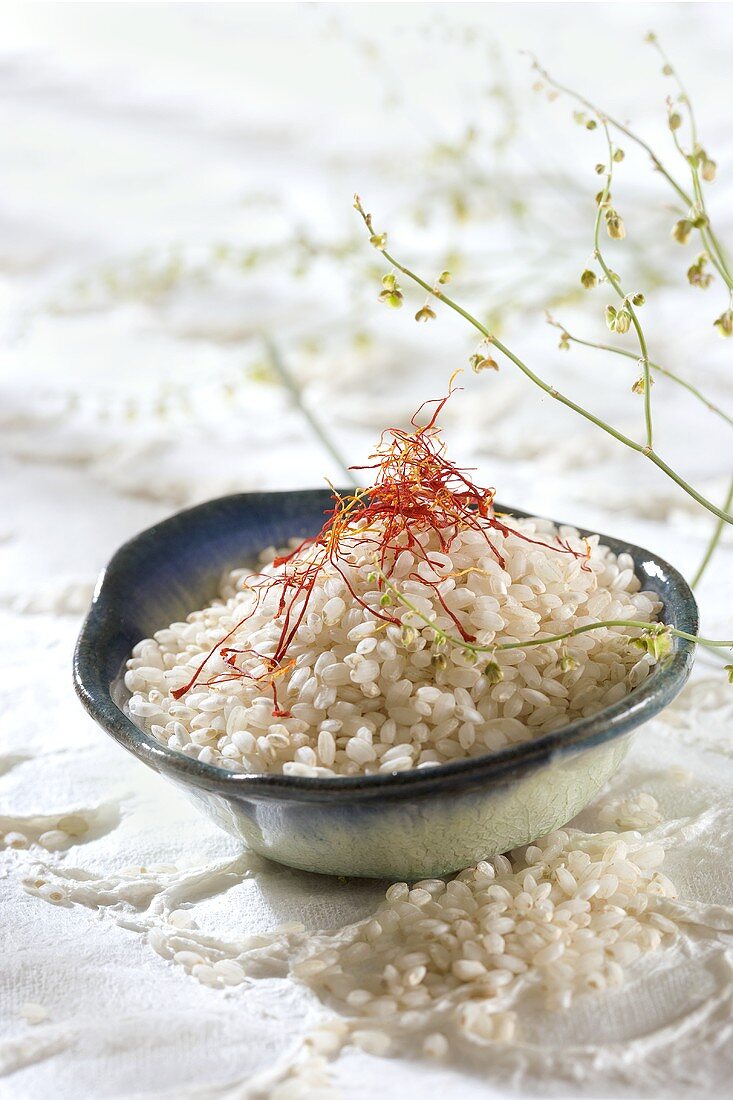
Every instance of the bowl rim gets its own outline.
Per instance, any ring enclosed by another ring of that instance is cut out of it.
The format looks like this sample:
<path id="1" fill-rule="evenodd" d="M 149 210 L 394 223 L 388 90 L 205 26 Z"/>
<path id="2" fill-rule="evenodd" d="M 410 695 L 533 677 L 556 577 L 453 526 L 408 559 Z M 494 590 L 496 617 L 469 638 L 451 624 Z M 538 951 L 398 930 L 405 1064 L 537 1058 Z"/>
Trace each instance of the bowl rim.
<path id="1" fill-rule="evenodd" d="M 618 702 L 542 736 L 490 753 L 422 769 L 413 769 L 389 775 L 318 777 L 289 776 L 278 773 L 236 773 L 196 760 L 162 744 L 132 722 L 112 698 L 111 685 L 95 657 L 110 607 L 107 596 L 114 578 L 139 551 L 186 525 L 191 519 L 228 504 L 251 502 L 270 504 L 288 498 L 327 500 L 331 494 L 321 488 L 228 494 L 177 512 L 129 539 L 117 550 L 99 576 L 91 604 L 77 639 L 73 662 L 74 687 L 83 705 L 100 726 L 133 755 L 162 774 L 192 786 L 236 798 L 250 796 L 312 802 L 353 802 L 379 798 L 415 797 L 457 787 L 484 787 L 491 781 L 505 781 L 515 772 L 533 771 L 552 758 L 605 743 L 627 733 L 662 710 L 681 689 L 691 672 L 695 643 L 675 638 L 673 651 L 641 685 Z M 600 540 L 616 553 L 629 552 L 645 557 L 661 575 L 677 605 L 673 624 L 691 634 L 698 631 L 698 613 L 695 598 L 686 580 L 671 564 L 637 545 L 552 519 L 557 526 L 572 526 L 583 535 L 600 534 Z M 523 518 L 534 514 L 496 503 L 496 512 Z"/>

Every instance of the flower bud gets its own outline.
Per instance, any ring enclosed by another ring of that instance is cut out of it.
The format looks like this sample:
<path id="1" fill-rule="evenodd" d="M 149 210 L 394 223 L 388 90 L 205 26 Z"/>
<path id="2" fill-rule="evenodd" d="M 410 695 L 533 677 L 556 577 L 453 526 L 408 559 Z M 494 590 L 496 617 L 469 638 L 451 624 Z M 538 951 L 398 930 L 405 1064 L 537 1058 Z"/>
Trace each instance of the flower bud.
<path id="1" fill-rule="evenodd" d="M 595 287 L 598 281 L 595 272 L 589 269 L 585 269 L 582 273 L 580 279 L 581 285 L 586 289 L 591 289 Z"/>
<path id="2" fill-rule="evenodd" d="M 625 156 L 624 150 L 618 147 L 614 150 L 613 157 L 613 162 L 619 163 L 624 160 Z"/>
<path id="3" fill-rule="evenodd" d="M 669 126 L 670 130 L 674 132 L 679 129 L 682 124 L 682 119 L 679 113 L 674 111 L 669 114 L 668 121 Z"/>
<path id="4" fill-rule="evenodd" d="M 602 163 L 598 163 L 595 167 L 595 172 L 599 175 L 603 174 L 606 170 L 606 166 Z"/>
<path id="5" fill-rule="evenodd" d="M 392 273 L 383 275 L 382 284 L 383 288 L 389 291 L 394 291 L 397 287 L 396 276 Z"/>
<path id="6" fill-rule="evenodd" d="M 634 393 L 638 395 L 643 395 L 645 391 L 645 380 L 643 375 L 640 375 L 632 385 L 631 390 Z"/>
<path id="7" fill-rule="evenodd" d="M 639 307 L 645 305 L 645 296 L 641 293 L 637 293 L 633 295 L 632 300 L 632 305 Z"/>
<path id="8" fill-rule="evenodd" d="M 724 666 L 724 671 L 726 671 L 728 675 L 728 680 L 729 684 L 733 684 L 733 664 L 729 664 Z"/>
<path id="9" fill-rule="evenodd" d="M 613 331 L 615 327 L 617 315 L 617 311 L 613 305 L 606 306 L 604 316 L 608 328 Z"/>
<path id="10" fill-rule="evenodd" d="M 386 607 L 392 605 L 392 597 L 390 593 L 386 591 L 380 598 L 379 602 L 381 607 Z"/>
<path id="11" fill-rule="evenodd" d="M 415 629 L 408 625 L 403 625 L 401 629 L 401 639 L 404 646 L 409 646 L 413 644 L 417 637 L 417 633 Z"/>
<path id="12" fill-rule="evenodd" d="M 438 653 L 431 658 L 431 663 L 436 672 L 442 672 L 447 668 L 448 662 L 444 654 Z"/>
<path id="13" fill-rule="evenodd" d="M 445 270 L 441 272 L 441 273 L 438 279 L 438 282 L 443 285 L 448 284 L 451 280 L 451 275 L 449 271 Z"/>
<path id="14" fill-rule="evenodd" d="M 590 131 L 597 129 L 597 122 L 593 119 L 589 119 L 585 124 L 585 128 Z"/>

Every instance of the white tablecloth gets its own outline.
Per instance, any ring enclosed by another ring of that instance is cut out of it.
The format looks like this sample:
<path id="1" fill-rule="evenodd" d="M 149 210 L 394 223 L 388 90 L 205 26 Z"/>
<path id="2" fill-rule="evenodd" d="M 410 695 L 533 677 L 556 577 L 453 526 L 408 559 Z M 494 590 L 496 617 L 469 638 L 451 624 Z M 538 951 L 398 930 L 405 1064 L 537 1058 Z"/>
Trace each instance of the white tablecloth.
<path id="1" fill-rule="evenodd" d="M 590 352 L 560 353 L 540 309 L 548 300 L 569 325 L 602 340 L 601 298 L 560 301 L 588 259 L 597 145 L 568 121 L 568 107 L 532 97 L 519 46 L 535 48 L 549 66 L 665 139 L 659 67 L 639 42 L 646 23 L 655 24 L 685 69 L 722 175 L 733 178 L 726 86 L 731 37 L 729 7 L 501 5 L 257 6 L 9 6 L 0 47 L 0 292 L 2 299 L 0 386 L 0 832 L 23 831 L 31 847 L 0 851 L 0 1096 L 17 1100 L 265 1096 L 283 1075 L 303 1073 L 302 1038 L 331 1011 L 286 973 L 302 935 L 276 929 L 301 920 L 309 933 L 343 927 L 373 911 L 385 884 L 331 881 L 264 864 L 205 821 L 172 788 L 114 746 L 82 712 L 70 684 L 71 649 L 98 571 L 121 540 L 187 503 L 240 489 L 313 485 L 340 474 L 274 379 L 260 335 L 267 330 L 343 451 L 358 463 L 383 425 L 401 422 L 426 397 L 437 396 L 473 348 L 471 333 L 450 316 L 424 327 L 377 307 L 374 258 L 353 221 L 349 195 L 358 187 L 397 247 L 430 274 L 447 264 L 456 241 L 466 257 L 453 285 L 541 370 L 629 431 L 640 431 L 632 368 Z M 530 1003 L 522 1009 L 520 1041 L 437 1065 L 396 1056 L 384 1061 L 348 1048 L 328 1067 L 329 1087 L 355 1098 L 429 1088 L 452 1098 L 531 1094 L 635 1097 L 729 1095 L 731 1072 L 731 935 L 733 931 L 733 692 L 716 666 L 701 660 L 694 681 L 664 716 L 644 728 L 611 793 L 647 790 L 659 800 L 664 821 L 651 832 L 664 842 L 684 933 L 677 946 L 646 957 L 617 992 L 582 999 L 569 1014 L 548 1017 Z M 476 465 L 502 501 L 631 538 L 692 572 L 712 523 L 656 471 L 552 404 L 504 366 L 498 376 L 469 377 L 444 416 L 452 456 Z M 614 190 L 629 225 L 628 250 L 613 255 L 649 298 L 648 329 L 654 353 L 731 405 L 729 349 L 712 331 L 711 320 L 726 304 L 717 285 L 704 297 L 683 285 L 687 254 L 667 242 L 670 198 L 630 149 Z M 729 434 L 660 380 L 655 388 L 660 447 L 719 500 L 732 462 Z M 248 982 L 225 991 L 206 987 L 152 949 L 171 912 L 197 951 L 248 958 Z M 706 633 L 731 633 L 733 544 L 727 535 L 699 593 Z M 34 843 L 66 813 L 87 814 L 92 829 L 60 853 Z M 471 178 L 447 146 L 459 144 L 469 122 L 482 134 Z M 711 199 L 723 233 L 732 226 L 722 179 Z M 59 903 L 28 892 L 24 884 L 42 880 L 59 890 Z M 505 154 L 491 139 L 514 126 Z M 579 824 L 594 829 L 598 811 L 590 808 Z M 255 935 L 262 935 L 256 965 L 249 954 Z"/>

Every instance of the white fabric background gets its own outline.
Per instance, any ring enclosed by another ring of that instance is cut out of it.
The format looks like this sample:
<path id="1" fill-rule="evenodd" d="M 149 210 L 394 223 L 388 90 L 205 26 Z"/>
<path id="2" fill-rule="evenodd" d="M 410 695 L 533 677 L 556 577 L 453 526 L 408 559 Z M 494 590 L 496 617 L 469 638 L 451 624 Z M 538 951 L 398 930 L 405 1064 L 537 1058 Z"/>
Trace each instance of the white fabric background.
<path id="1" fill-rule="evenodd" d="M 0 851 L 0 1096 L 16 1100 L 252 1096 L 295 1057 L 303 1034 L 329 1010 L 283 974 L 295 940 L 272 929 L 302 919 L 310 932 L 338 928 L 371 912 L 385 885 L 325 881 L 250 859 L 158 778 L 116 749 L 81 711 L 70 685 L 70 652 L 98 570 L 123 539 L 183 505 L 231 490 L 318 484 L 339 473 L 267 372 L 260 335 L 267 329 L 345 453 L 358 463 L 380 429 L 436 394 L 472 350 L 471 334 L 449 316 L 423 328 L 374 304 L 378 276 L 349 204 L 357 187 L 399 250 L 428 272 L 439 271 L 456 242 L 467 257 L 454 283 L 462 298 L 503 321 L 506 339 L 549 376 L 631 431 L 639 431 L 639 402 L 628 393 L 634 370 L 590 352 L 560 353 L 541 316 L 544 303 L 574 286 L 589 254 L 597 145 L 568 121 L 568 108 L 532 97 L 521 46 L 538 51 L 551 69 L 665 140 L 662 102 L 667 89 L 641 36 L 653 24 L 685 71 L 721 175 L 710 197 L 722 234 L 732 240 L 733 150 L 729 130 L 731 15 L 728 5 L 347 5 L 131 5 L 6 7 L 0 55 L 0 676 L 0 832 L 15 826 L 36 837 L 45 820 L 82 808 L 94 817 L 92 833 L 64 854 Z M 331 1068 L 334 1088 L 353 1098 L 430 1088 L 450 1097 L 493 1097 L 511 1090 L 565 1096 L 729 1095 L 731 1071 L 731 933 L 733 929 L 733 692 L 712 665 L 701 661 L 694 682 L 662 718 L 644 729 L 613 790 L 649 790 L 661 801 L 663 838 L 686 932 L 678 947 L 649 957 L 614 996 L 589 997 L 565 1017 L 548 1018 L 528 1003 L 520 1042 L 436 1067 L 414 1059 L 379 1060 L 347 1049 Z M 499 376 L 469 378 L 444 417 L 452 456 L 476 464 L 501 501 L 632 538 L 691 572 L 700 557 L 711 523 L 661 476 L 531 390 L 505 366 Z M 683 285 L 688 253 L 668 243 L 668 195 L 629 149 L 615 191 L 630 233 L 617 261 L 642 290 L 657 282 L 647 319 L 652 351 L 731 405 L 730 346 L 717 339 L 709 324 L 726 303 L 717 287 L 702 296 Z M 225 992 L 206 988 L 150 950 L 145 933 L 189 901 L 199 930 L 188 932 L 237 956 L 246 937 L 261 933 L 269 944 L 247 985 Z M 729 434 L 659 381 L 655 389 L 660 447 L 719 499 L 733 458 Z M 727 536 L 699 592 L 706 632 L 731 632 L 733 553 Z M 20 883 L 40 860 L 72 898 L 56 907 L 27 894 Z M 554 307 L 573 329 L 604 339 L 597 296 Z M 458 140 L 469 121 L 482 132 L 471 171 L 435 145 Z M 317 258 L 301 276 L 299 236 L 354 247 Z M 273 253 L 246 271 L 230 254 L 257 244 Z M 516 109 L 516 134 L 500 156 L 493 141 Z M 20 1015 L 26 1002 L 42 1003 L 49 1019 L 32 1027 Z M 465 225 L 444 213 L 466 194 L 474 205 Z M 672 764 L 691 771 L 687 785 L 669 777 Z M 417 207 L 432 214 L 426 228 L 413 224 Z M 356 330 L 371 334 L 371 346 L 353 345 Z"/>

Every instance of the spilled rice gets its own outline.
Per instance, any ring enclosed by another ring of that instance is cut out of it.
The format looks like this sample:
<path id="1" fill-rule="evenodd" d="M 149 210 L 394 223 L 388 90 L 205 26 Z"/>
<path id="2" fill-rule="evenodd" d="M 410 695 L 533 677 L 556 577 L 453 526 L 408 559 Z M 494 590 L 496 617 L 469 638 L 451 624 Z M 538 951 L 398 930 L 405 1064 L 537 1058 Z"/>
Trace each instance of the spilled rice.
<path id="1" fill-rule="evenodd" d="M 425 1055 L 446 1056 L 452 1035 L 480 1042 L 512 1040 L 517 1030 L 516 1000 L 527 989 L 539 990 L 549 1010 L 567 1009 L 577 996 L 622 985 L 627 969 L 643 955 L 673 941 L 678 926 L 657 909 L 660 899 L 677 897 L 674 885 L 660 870 L 665 855 L 661 845 L 646 842 L 637 831 L 589 833 L 566 827 L 520 850 L 477 864 L 446 883 L 441 879 L 391 885 L 374 916 L 335 936 L 327 936 L 293 967 L 294 973 L 352 1021 L 352 1041 L 371 1053 L 389 1054 L 394 1036 L 420 1034 Z"/>
<path id="2" fill-rule="evenodd" d="M 266 960 L 270 957 L 279 976 L 284 962 L 292 976 L 308 986 L 336 1015 L 317 1024 L 305 1043 L 315 1056 L 334 1057 L 349 1043 L 377 1056 L 415 1049 L 434 1059 L 448 1058 L 462 1040 L 478 1044 L 526 1039 L 525 1005 L 538 996 L 549 1010 L 567 1010 L 576 999 L 620 987 L 645 955 L 672 944 L 679 931 L 664 902 L 677 896 L 674 884 L 663 873 L 664 847 L 641 835 L 659 808 L 652 795 L 640 792 L 625 802 L 626 830 L 588 833 L 568 826 L 510 853 L 477 864 L 451 878 L 392 884 L 371 916 L 336 932 L 309 933 L 297 922 L 229 943 L 198 929 L 193 907 L 159 913 L 146 932 L 151 949 L 207 986 L 223 989 L 239 986 L 267 973 Z M 139 867 L 97 881 L 76 879 L 40 866 L 29 870 L 22 882 L 28 892 L 51 904 L 124 905 L 144 908 L 166 883 L 185 881 L 193 872 Z M 608 799 L 599 809 L 618 804 Z"/>

